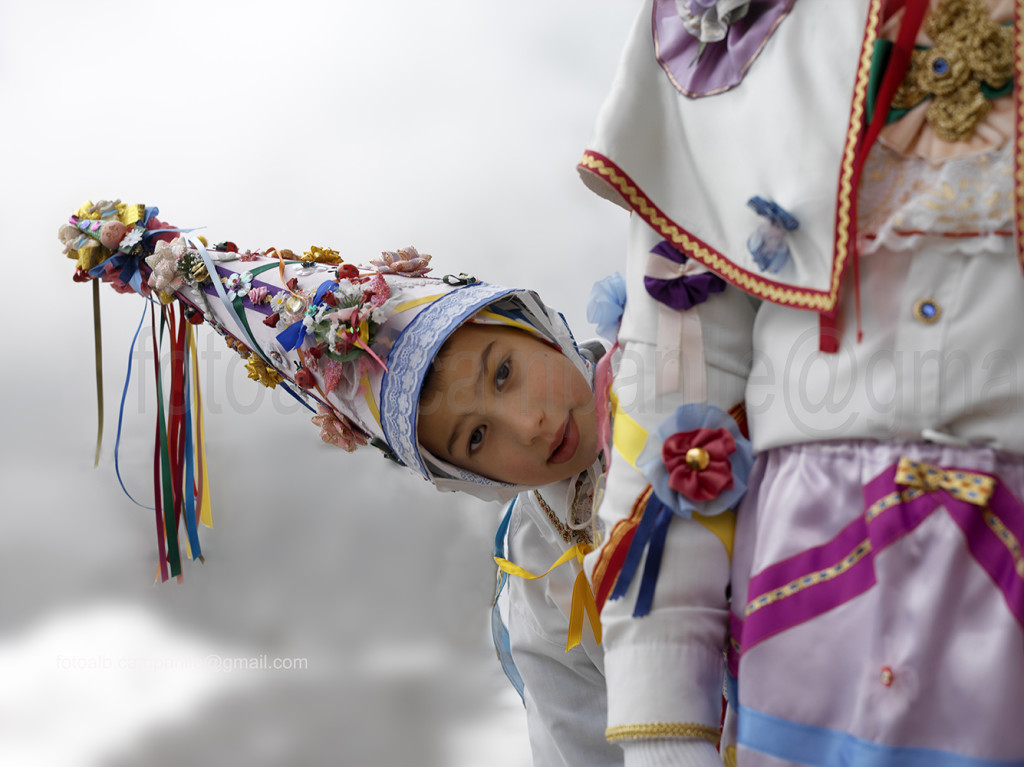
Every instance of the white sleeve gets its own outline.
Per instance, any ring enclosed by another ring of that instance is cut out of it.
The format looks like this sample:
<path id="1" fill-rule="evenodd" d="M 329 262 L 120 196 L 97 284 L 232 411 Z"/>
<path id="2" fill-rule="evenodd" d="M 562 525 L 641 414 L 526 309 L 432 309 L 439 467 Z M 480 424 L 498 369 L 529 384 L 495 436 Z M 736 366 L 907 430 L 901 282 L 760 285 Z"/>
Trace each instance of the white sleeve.
<path id="1" fill-rule="evenodd" d="M 510 654 L 522 683 L 534 767 L 622 767 L 622 751 L 606 742 L 604 734 L 607 710 L 602 648 L 596 641 L 589 624 L 584 627 L 579 645 L 566 652 L 573 588 L 584 568 L 574 558 L 536 579 L 509 577 L 505 592 L 508 598 L 503 614 L 507 630 Z M 520 493 L 510 514 L 504 555 L 528 571 L 537 574 L 544 572 L 568 547 L 529 493 Z M 547 494 L 552 500 L 564 494 L 566 488 L 553 489 Z"/>
<path id="2" fill-rule="evenodd" d="M 598 767 L 620 767 L 624 761 L 621 751 L 605 741 L 606 699 L 604 676 L 582 645 L 565 651 L 565 625 L 558 636 L 547 635 L 537 621 L 517 608 L 516 589 L 542 587 L 540 582 L 513 581 L 509 622 L 510 640 L 513 658 L 524 682 L 528 729 L 535 767 L 576 767 L 582 765 Z"/>
<path id="3" fill-rule="evenodd" d="M 654 767 L 666 764 L 721 765 L 716 748 L 720 732 L 725 649 L 728 629 L 732 511 L 707 519 L 673 517 L 668 529 L 651 610 L 641 618 L 632 616 L 641 579 L 636 576 L 624 597 L 604 602 L 602 616 L 608 696 L 608 740 L 624 745 L 630 767 Z M 588 557 L 586 566 L 599 596 L 604 568 L 649 483 L 634 465 L 629 437 L 650 432 L 684 403 L 705 402 L 727 411 L 742 401 L 750 363 L 750 340 L 755 308 L 747 295 L 730 287 L 685 312 L 670 309 L 648 297 L 643 281 L 649 251 L 661 241 L 656 233 L 633 216 L 627 274 L 627 304 L 618 339 L 622 350 L 613 386 L 618 401 L 613 432 L 614 447 L 604 498 L 598 510 L 605 530 L 604 546 Z M 684 368 L 677 374 L 665 367 L 674 342 Z M 676 331 L 685 322 L 683 337 Z"/>

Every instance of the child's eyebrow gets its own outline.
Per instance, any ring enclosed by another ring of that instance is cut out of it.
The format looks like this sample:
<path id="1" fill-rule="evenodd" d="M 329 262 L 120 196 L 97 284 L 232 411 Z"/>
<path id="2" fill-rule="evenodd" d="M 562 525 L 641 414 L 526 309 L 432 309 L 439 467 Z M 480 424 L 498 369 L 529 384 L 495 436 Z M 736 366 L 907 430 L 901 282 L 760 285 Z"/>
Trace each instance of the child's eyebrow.
<path id="1" fill-rule="evenodd" d="M 490 357 L 496 342 L 492 340 L 485 347 L 480 356 L 480 364 L 477 369 L 476 379 L 474 385 L 474 390 L 479 394 L 483 386 L 486 373 L 490 366 Z M 446 447 L 449 457 L 454 456 L 453 448 L 464 426 L 465 422 L 472 413 L 466 413 L 456 418 L 451 434 Z"/>

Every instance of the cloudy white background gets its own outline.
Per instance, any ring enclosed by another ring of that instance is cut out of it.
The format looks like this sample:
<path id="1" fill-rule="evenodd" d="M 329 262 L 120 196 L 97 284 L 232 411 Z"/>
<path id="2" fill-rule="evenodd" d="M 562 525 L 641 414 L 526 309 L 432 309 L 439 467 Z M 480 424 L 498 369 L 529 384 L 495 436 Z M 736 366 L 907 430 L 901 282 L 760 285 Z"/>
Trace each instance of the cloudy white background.
<path id="1" fill-rule="evenodd" d="M 102 299 L 106 417 L 100 466 L 92 469 L 96 421 L 90 288 L 71 282 L 72 262 L 62 257 L 55 230 L 86 199 L 114 198 L 160 206 L 162 218 L 250 248 L 330 246 L 355 263 L 409 243 L 433 255 L 438 273 L 465 271 L 493 282 L 535 287 L 586 337 L 585 302 L 591 283 L 618 268 L 624 248 L 625 214 L 585 191 L 575 171 L 637 5 L 627 0 L 458 0 L 78 2 L 12 0 L 0 6 L 0 162 L 4 248 L 0 568 L 0 765 L 406 765 L 455 767 L 525 765 L 529 762 L 523 710 L 505 682 L 489 648 L 490 542 L 500 508 L 436 492 L 370 453 L 351 457 L 320 443 L 306 413 L 248 381 L 241 363 L 211 334 L 200 330 L 215 529 L 202 531 L 206 564 L 185 565 L 185 583 L 156 585 L 153 514 L 133 504 L 118 487 L 113 462 L 118 402 L 141 300 L 104 289 Z M 119 455 L 125 484 L 142 503 L 151 500 L 152 345 L 137 348 Z M 301 659 L 302 670 L 216 670 L 215 658 Z"/>

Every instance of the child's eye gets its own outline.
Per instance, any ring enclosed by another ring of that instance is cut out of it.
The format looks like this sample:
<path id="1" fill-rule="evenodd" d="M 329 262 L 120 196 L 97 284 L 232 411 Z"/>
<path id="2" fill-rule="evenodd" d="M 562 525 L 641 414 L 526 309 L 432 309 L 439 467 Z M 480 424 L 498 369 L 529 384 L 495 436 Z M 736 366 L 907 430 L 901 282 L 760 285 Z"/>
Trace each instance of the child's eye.
<path id="1" fill-rule="evenodd" d="M 507 360 L 501 363 L 496 370 L 494 379 L 496 387 L 500 390 L 511 375 L 511 363 Z"/>
<path id="2" fill-rule="evenodd" d="M 478 427 L 470 434 L 468 442 L 468 450 L 470 454 L 476 451 L 482 443 L 484 436 L 484 431 L 483 427 Z"/>

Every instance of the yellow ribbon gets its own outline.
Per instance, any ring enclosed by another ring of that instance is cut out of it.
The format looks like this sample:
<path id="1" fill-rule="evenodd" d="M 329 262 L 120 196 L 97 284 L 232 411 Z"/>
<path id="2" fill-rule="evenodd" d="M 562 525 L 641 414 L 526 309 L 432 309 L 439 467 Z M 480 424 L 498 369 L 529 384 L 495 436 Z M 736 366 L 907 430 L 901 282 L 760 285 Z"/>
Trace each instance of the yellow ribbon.
<path id="1" fill-rule="evenodd" d="M 193 382 L 194 412 L 194 458 L 199 489 L 198 507 L 199 511 L 199 522 L 208 528 L 213 528 L 208 469 L 205 442 L 205 429 L 199 373 L 199 359 L 192 325 L 186 325 L 186 336 L 188 348 L 191 355 L 191 362 Z"/>
<path id="2" fill-rule="evenodd" d="M 94 342 L 96 365 L 96 381 L 98 426 L 94 464 L 94 469 L 98 466 L 103 436 L 104 404 L 102 366 L 102 344 L 99 279 L 94 279 L 92 283 L 94 318 Z"/>
<path id="3" fill-rule="evenodd" d="M 566 646 L 566 652 L 581 643 L 584 613 L 588 616 L 595 639 L 599 645 L 602 641 L 601 626 L 595 600 L 590 585 L 585 576 L 585 572 L 581 569 L 575 580 L 570 610 L 570 616 Z M 575 558 L 582 567 L 585 555 L 592 550 L 590 546 L 578 543 L 564 552 L 543 574 L 536 575 L 502 557 L 494 557 L 496 564 L 503 572 L 529 580 L 543 578 L 555 568 Z"/>
<path id="4" fill-rule="evenodd" d="M 995 487 L 995 478 L 986 475 L 957 470 L 946 470 L 930 464 L 912 460 L 904 456 L 898 462 L 895 480 L 897 484 L 904 485 L 929 492 L 943 490 L 958 499 L 982 507 L 986 507 Z"/>
<path id="5" fill-rule="evenodd" d="M 636 468 L 636 462 L 643 448 L 647 438 L 647 431 L 621 408 L 616 393 L 611 389 L 608 394 L 611 405 L 611 412 L 613 420 L 613 433 L 612 440 L 616 449 L 630 465 Z"/>

